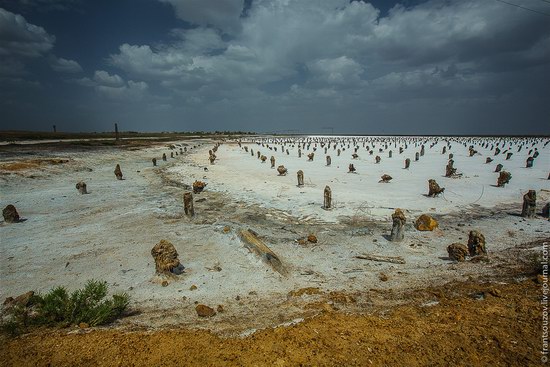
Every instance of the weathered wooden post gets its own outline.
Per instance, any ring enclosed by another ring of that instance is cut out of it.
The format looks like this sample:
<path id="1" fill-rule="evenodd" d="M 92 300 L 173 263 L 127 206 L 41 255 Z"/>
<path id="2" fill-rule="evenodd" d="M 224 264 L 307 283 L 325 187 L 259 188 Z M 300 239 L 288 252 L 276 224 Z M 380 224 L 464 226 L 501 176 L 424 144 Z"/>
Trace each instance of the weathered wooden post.
<path id="1" fill-rule="evenodd" d="M 528 157 L 526 161 L 526 168 L 531 168 L 533 167 L 534 159 L 533 157 Z"/>
<path id="2" fill-rule="evenodd" d="M 57 132 L 56 129 L 56 125 L 53 125 L 53 132 L 56 133 Z"/>
<path id="3" fill-rule="evenodd" d="M 163 161 L 167 161 L 166 153 L 163 153 L 162 159 Z"/>
<path id="4" fill-rule="evenodd" d="M 193 194 L 190 192 L 185 192 L 183 197 L 185 214 L 189 216 L 193 216 L 195 215 L 194 208 Z"/>
<path id="5" fill-rule="evenodd" d="M 304 177 L 302 169 L 297 172 L 297 175 L 298 187 L 300 187 L 304 186 Z"/>
<path id="6" fill-rule="evenodd" d="M 521 216 L 524 217 L 529 218 L 533 218 L 535 217 L 536 205 L 536 191 L 534 190 L 529 190 L 523 197 L 523 204 Z"/>
<path id="7" fill-rule="evenodd" d="M 331 201 L 332 201 L 331 190 L 329 186 L 327 185 L 324 190 L 324 209 L 330 209 L 332 204 Z"/>
<path id="8" fill-rule="evenodd" d="M 356 170 L 353 164 L 350 163 L 348 167 L 348 173 L 354 173 Z"/>
<path id="9" fill-rule="evenodd" d="M 490 163 L 494 160 L 490 157 L 487 157 L 486 160 L 486 164 Z"/>
<path id="10" fill-rule="evenodd" d="M 415 161 L 418 161 L 419 159 L 419 154 L 417 151 L 415 154 Z"/>
<path id="11" fill-rule="evenodd" d="M 469 231 L 468 248 L 470 256 L 487 255 L 485 236 L 480 232 L 475 230 Z"/>
<path id="12" fill-rule="evenodd" d="M 508 152 L 506 156 L 505 160 L 509 160 L 512 156 L 513 154 L 512 152 Z"/>
<path id="13" fill-rule="evenodd" d="M 445 145 L 442 150 L 442 153 L 440 154 L 446 154 L 447 147 Z"/>
<path id="14" fill-rule="evenodd" d="M 501 164 L 497 164 L 497 165 L 494 172 L 498 173 L 501 172 L 501 171 L 503 167 L 503 165 Z"/>
<path id="15" fill-rule="evenodd" d="M 403 152 L 403 147 L 399 147 L 399 154 L 402 154 Z"/>
<path id="16" fill-rule="evenodd" d="M 328 154 L 326 157 L 326 165 L 329 166 L 331 165 L 331 158 Z"/>
<path id="17" fill-rule="evenodd" d="M 428 196 L 431 197 L 435 197 L 444 192 L 445 188 L 441 188 L 434 179 L 430 179 L 428 180 L 429 186 L 429 191 Z"/>
<path id="18" fill-rule="evenodd" d="M 390 241 L 394 242 L 398 242 L 404 240 L 404 227 L 406 220 L 405 216 L 401 209 L 397 208 L 392 215 L 392 219 L 393 223 L 390 237 Z"/>
<path id="19" fill-rule="evenodd" d="M 512 175 L 509 172 L 505 171 L 500 171 L 499 178 L 498 176 L 497 183 L 497 187 L 504 187 L 506 183 L 507 185 L 511 179 Z"/>
<path id="20" fill-rule="evenodd" d="M 454 166 L 454 160 L 450 159 L 447 164 L 446 169 L 445 177 L 449 177 L 453 176 L 456 172 L 456 168 L 452 167 Z"/>
<path id="21" fill-rule="evenodd" d="M 118 127 L 117 123 L 115 123 L 115 140 L 117 141 L 119 140 L 119 136 Z"/>
<path id="22" fill-rule="evenodd" d="M 152 160 L 153 166 L 157 166 L 157 159 L 156 158 L 152 158 Z"/>
<path id="23" fill-rule="evenodd" d="M 2 214 L 5 222 L 8 223 L 17 223 L 21 221 L 21 218 L 14 205 L 10 204 L 3 209 Z"/>
<path id="24" fill-rule="evenodd" d="M 172 159 L 173 157 L 174 159 L 174 153 L 172 152 L 170 154 Z"/>
<path id="25" fill-rule="evenodd" d="M 123 179 L 123 175 L 119 164 L 117 164 L 115 168 L 114 173 L 116 177 L 118 180 L 122 180 Z"/>
<path id="26" fill-rule="evenodd" d="M 410 163 L 410 159 L 408 158 L 406 159 L 405 160 L 405 165 L 404 169 L 409 169 Z"/>
<path id="27" fill-rule="evenodd" d="M 275 168 L 275 157 L 273 156 L 271 156 L 270 160 L 271 164 L 271 168 Z"/>
<path id="28" fill-rule="evenodd" d="M 377 155 L 375 158 L 375 163 L 378 164 L 380 163 L 381 159 L 381 157 Z"/>
<path id="29" fill-rule="evenodd" d="M 314 152 L 312 152 L 307 155 L 308 157 L 308 161 L 313 161 L 314 157 Z"/>
<path id="30" fill-rule="evenodd" d="M 298 149 L 298 158 L 301 158 L 302 153 L 301 149 Z"/>
<path id="31" fill-rule="evenodd" d="M 337 151 L 337 156 L 340 156 L 341 152 L 341 151 L 339 148 Z"/>
<path id="32" fill-rule="evenodd" d="M 79 181 L 76 185 L 76 189 L 78 190 L 80 194 L 88 194 L 87 190 L 87 186 L 85 182 L 83 181 Z"/>
<path id="33" fill-rule="evenodd" d="M 425 152 L 425 147 L 423 144 L 421 147 L 420 156 L 424 156 Z"/>
<path id="34" fill-rule="evenodd" d="M 284 176 L 286 175 L 288 170 L 283 166 L 285 165 L 282 165 L 278 166 L 277 170 L 279 174 L 279 176 Z"/>
<path id="35" fill-rule="evenodd" d="M 389 150 L 388 155 L 389 158 L 392 158 L 392 150 Z"/>

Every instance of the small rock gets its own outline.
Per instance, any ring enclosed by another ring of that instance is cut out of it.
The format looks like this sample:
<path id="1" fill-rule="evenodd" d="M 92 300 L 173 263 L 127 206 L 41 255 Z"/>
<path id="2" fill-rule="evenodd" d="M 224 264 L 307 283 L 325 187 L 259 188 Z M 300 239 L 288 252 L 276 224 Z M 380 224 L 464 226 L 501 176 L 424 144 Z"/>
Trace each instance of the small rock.
<path id="1" fill-rule="evenodd" d="M 318 242 L 317 237 L 313 234 L 309 234 L 307 238 L 307 241 L 311 243 L 316 243 Z"/>
<path id="2" fill-rule="evenodd" d="M 230 232 L 231 228 L 230 227 L 226 225 L 225 227 L 224 225 L 223 232 L 226 233 Z"/>
<path id="3" fill-rule="evenodd" d="M 84 329 L 89 328 L 89 324 L 85 323 L 86 322 L 81 322 L 81 324 L 80 322 L 78 326 L 80 329 Z"/>
<path id="4" fill-rule="evenodd" d="M 223 305 L 218 305 L 216 310 L 219 314 L 220 313 L 224 312 L 224 308 Z"/>
<path id="5" fill-rule="evenodd" d="M 163 287 L 167 287 L 169 284 L 169 282 L 167 280 L 163 280 L 161 284 Z"/>
<path id="6" fill-rule="evenodd" d="M 379 277 L 380 280 L 386 282 L 384 281 L 388 281 L 389 278 L 388 277 L 385 273 L 381 273 L 380 272 Z"/>
<path id="7" fill-rule="evenodd" d="M 416 221 L 415 224 L 415 228 L 420 231 L 432 231 L 436 228 L 438 227 L 438 223 L 435 219 L 430 216 L 426 214 L 422 214 Z"/>
<path id="8" fill-rule="evenodd" d="M 216 311 L 212 308 L 208 306 L 202 304 L 198 304 L 195 309 L 199 317 L 211 317 L 215 315 L 216 313 Z"/>
<path id="9" fill-rule="evenodd" d="M 194 291 L 195 290 L 199 288 L 197 286 L 193 284 L 189 289 L 190 291 Z"/>

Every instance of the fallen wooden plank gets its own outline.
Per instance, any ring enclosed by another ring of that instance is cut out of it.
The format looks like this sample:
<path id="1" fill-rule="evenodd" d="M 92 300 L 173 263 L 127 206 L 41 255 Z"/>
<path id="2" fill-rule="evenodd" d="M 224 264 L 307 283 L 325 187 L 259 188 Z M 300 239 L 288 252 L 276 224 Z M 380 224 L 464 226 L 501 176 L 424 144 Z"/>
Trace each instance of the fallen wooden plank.
<path id="1" fill-rule="evenodd" d="M 380 262 L 386 262 L 400 264 L 404 264 L 406 263 L 404 259 L 402 257 L 398 257 L 382 256 L 370 254 L 361 254 L 363 255 L 359 255 L 355 256 L 355 258 L 368 260 Z"/>
<path id="2" fill-rule="evenodd" d="M 239 235 L 245 246 L 245 247 L 259 256 L 260 256 L 263 261 L 267 263 L 276 271 L 283 275 L 287 274 L 286 270 L 278 256 L 264 243 L 258 237 L 253 231 L 249 230 L 240 230 Z"/>

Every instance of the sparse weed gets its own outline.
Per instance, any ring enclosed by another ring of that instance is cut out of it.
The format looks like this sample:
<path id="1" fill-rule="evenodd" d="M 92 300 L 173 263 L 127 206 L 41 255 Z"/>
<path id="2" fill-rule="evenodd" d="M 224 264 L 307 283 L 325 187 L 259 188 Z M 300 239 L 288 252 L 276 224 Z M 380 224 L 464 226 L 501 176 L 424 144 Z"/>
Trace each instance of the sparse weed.
<path id="1" fill-rule="evenodd" d="M 76 290 L 70 295 L 64 287 L 58 287 L 54 288 L 44 295 L 34 295 L 29 302 L 28 306 L 15 305 L 6 310 L 1 325 L 2 331 L 12 335 L 18 334 L 33 326 L 67 326 L 86 322 L 90 327 L 109 323 L 120 317 L 129 304 L 129 297 L 126 293 L 116 294 L 110 299 L 106 299 L 108 287 L 106 282 L 90 280 L 83 289 Z"/>

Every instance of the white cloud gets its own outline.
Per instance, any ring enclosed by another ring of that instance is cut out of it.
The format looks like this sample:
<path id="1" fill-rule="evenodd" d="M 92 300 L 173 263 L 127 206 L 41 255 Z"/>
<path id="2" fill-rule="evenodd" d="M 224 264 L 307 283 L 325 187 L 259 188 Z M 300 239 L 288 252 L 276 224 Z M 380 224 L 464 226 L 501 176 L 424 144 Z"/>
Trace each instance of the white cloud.
<path id="1" fill-rule="evenodd" d="M 110 87 L 120 87 L 124 85 L 124 81 L 119 75 L 115 74 L 111 75 L 107 72 L 102 70 L 95 71 L 93 80 L 98 84 L 98 85 Z"/>
<path id="2" fill-rule="evenodd" d="M 82 71 L 82 68 L 79 63 L 73 60 L 66 59 L 62 58 L 58 58 L 52 55 L 50 59 L 50 65 L 54 71 L 58 72 L 67 73 L 77 73 Z"/>
<path id="3" fill-rule="evenodd" d="M 205 5 L 197 14 L 197 2 L 173 0 L 173 4 L 181 18 L 203 25 L 199 28 L 174 30 L 175 41 L 154 46 L 124 44 L 109 59 L 111 65 L 117 67 L 130 78 L 168 89 L 183 100 L 206 104 L 224 100 L 236 103 L 253 100 L 258 103 L 289 103 L 301 98 L 311 101 L 330 98 L 357 102 L 362 107 L 366 99 L 372 102 L 392 99 L 425 98 L 433 99 L 460 98 L 466 94 L 478 96 L 504 92 L 495 90 L 505 85 L 514 88 L 513 83 L 495 83 L 506 76 L 509 70 L 518 71 L 550 63 L 550 25 L 544 17 L 537 17 L 515 8 L 494 2 L 432 0 L 410 7 L 395 6 L 384 18 L 369 2 L 342 0 L 258 0 L 253 2 L 245 17 L 231 17 L 231 37 L 222 37 L 220 31 L 207 26 L 206 14 L 227 12 L 227 8 Z M 275 101 L 257 97 L 271 92 L 279 95 Z M 186 13 L 182 10 L 186 7 L 193 10 Z"/>
<path id="4" fill-rule="evenodd" d="M 41 27 L 28 23 L 25 18 L 20 15 L 12 13 L 1 8 L 0 9 L 0 56 L 11 57 L 38 57 L 44 55 L 52 49 L 55 41 L 55 37 L 49 34 Z"/>
<path id="5" fill-rule="evenodd" d="M 158 0 L 162 2 L 172 4 L 177 16 L 181 19 L 196 25 L 213 26 L 218 28 L 228 33 L 234 33 L 239 30 L 240 24 L 239 20 L 244 4 L 244 0 Z"/>

